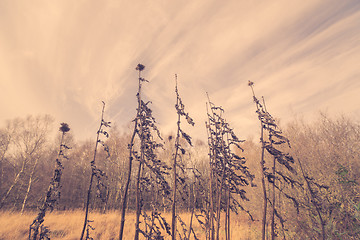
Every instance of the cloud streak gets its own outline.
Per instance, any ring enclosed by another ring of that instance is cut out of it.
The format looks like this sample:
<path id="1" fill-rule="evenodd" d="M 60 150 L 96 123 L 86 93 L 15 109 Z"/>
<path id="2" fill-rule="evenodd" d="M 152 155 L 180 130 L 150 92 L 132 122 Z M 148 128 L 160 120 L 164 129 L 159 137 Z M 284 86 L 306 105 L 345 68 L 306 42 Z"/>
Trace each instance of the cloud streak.
<path id="1" fill-rule="evenodd" d="M 0 121 L 27 114 L 49 113 L 61 121 L 69 122 L 79 138 L 90 138 L 96 130 L 102 100 L 107 101 L 107 115 L 120 126 L 126 126 L 135 115 L 137 74 L 134 68 L 139 61 L 147 67 L 143 75 L 151 82 L 144 87 L 145 97 L 153 102 L 154 113 L 164 132 L 171 132 L 175 127 L 175 112 L 174 73 L 178 74 L 181 94 L 185 104 L 198 125 L 193 131 L 194 135 L 203 138 L 205 134 L 204 123 L 206 116 L 205 104 L 207 91 L 215 103 L 224 107 L 229 121 L 240 135 L 256 134 L 257 124 L 250 91 L 246 84 L 249 79 L 255 82 L 257 94 L 266 96 L 269 108 L 274 115 L 286 121 L 293 118 L 293 113 L 306 116 L 325 109 L 332 113 L 346 113 L 360 120 L 360 107 L 349 103 L 358 101 L 360 68 L 358 63 L 360 58 L 360 3 L 356 1 L 284 1 L 270 2 L 228 1 L 224 3 L 217 1 L 131 1 L 103 1 L 50 2 L 46 1 L 0 1 L 0 86 L 3 92 L 0 97 L 2 113 Z"/>

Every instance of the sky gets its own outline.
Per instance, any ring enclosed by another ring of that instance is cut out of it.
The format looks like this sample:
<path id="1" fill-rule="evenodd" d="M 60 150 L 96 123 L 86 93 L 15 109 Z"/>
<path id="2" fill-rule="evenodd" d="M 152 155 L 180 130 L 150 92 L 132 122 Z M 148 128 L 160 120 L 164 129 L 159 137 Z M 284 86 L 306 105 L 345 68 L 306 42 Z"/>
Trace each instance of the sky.
<path id="1" fill-rule="evenodd" d="M 143 86 L 143 100 L 152 102 L 151 108 L 163 135 L 176 131 L 174 75 L 178 76 L 179 91 L 187 111 L 195 119 L 195 127 L 183 127 L 194 138 L 204 139 L 206 132 L 204 124 L 206 120 L 206 92 L 210 97 L 212 102 L 224 108 L 226 118 L 241 139 L 255 135 L 260 132 L 251 91 L 247 84 L 248 80 L 254 81 L 256 95 L 265 97 L 269 112 L 284 123 L 299 117 L 311 119 L 321 111 L 333 115 L 343 114 L 360 121 L 360 0 L 311 0 L 276 0 L 272 1 L 232 0 L 227 1 L 209 0 L 188 1 L 184 0 L 135 0 L 131 1 L 113 0 L 57 0 L 0 0 L 0 125 L 11 119 L 28 115 L 49 114 L 55 118 L 55 122 L 68 122 L 77 140 L 94 138 L 100 123 L 102 101 L 106 102 L 105 119 L 112 122 L 125 131 L 129 131 L 136 112 L 137 72 L 135 68 L 138 62 L 146 66 L 141 75 L 150 82 Z"/>

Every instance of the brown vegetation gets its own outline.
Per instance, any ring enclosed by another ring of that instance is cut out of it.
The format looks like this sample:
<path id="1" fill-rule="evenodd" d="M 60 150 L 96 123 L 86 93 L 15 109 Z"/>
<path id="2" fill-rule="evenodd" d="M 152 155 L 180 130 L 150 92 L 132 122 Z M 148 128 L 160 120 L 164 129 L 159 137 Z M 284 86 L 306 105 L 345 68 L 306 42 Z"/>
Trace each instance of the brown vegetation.
<path id="1" fill-rule="evenodd" d="M 49 235 L 52 240 L 78 240 L 82 229 L 83 219 L 83 212 L 79 210 L 74 211 L 55 211 L 47 215 L 46 220 L 48 226 L 52 230 Z M 27 239 L 28 235 L 28 224 L 36 215 L 36 213 L 26 212 L 22 215 L 18 212 L 4 211 L 0 213 L 0 224 L 3 228 L 0 228 L 0 240 L 17 239 Z M 119 228 L 119 211 L 111 211 L 105 214 L 97 212 L 92 212 L 93 225 L 95 229 L 93 232 L 93 238 L 99 240 L 109 240 L 118 238 Z M 258 223 L 250 223 L 247 219 L 243 219 L 239 216 L 234 216 L 232 223 L 232 239 L 246 240 L 244 239 L 257 239 L 259 226 Z M 135 212 L 128 212 L 127 219 L 124 228 L 124 239 L 133 239 L 134 235 L 133 227 L 135 223 Z M 194 229 L 199 235 L 199 239 L 205 239 L 205 233 L 200 226 L 200 225 L 194 222 Z M 180 213 L 181 218 L 186 222 L 190 221 L 190 213 Z M 171 214 L 168 213 L 164 216 L 171 220 Z M 171 237 L 167 237 L 166 239 L 171 239 Z"/>

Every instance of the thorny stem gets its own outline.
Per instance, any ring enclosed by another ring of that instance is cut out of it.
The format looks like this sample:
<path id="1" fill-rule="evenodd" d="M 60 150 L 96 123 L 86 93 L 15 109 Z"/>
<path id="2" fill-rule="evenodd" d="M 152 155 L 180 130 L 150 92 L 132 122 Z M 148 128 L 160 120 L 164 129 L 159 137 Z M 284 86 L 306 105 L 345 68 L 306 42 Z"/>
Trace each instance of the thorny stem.
<path id="1" fill-rule="evenodd" d="M 264 127 L 262 122 L 260 119 L 261 129 L 261 135 L 260 140 L 262 147 L 261 154 L 261 158 L 260 163 L 262 170 L 262 176 L 261 180 L 263 191 L 263 197 L 264 195 L 263 204 L 263 210 L 262 229 L 262 240 L 265 240 L 266 225 L 267 205 L 267 195 L 265 181 L 265 166 L 264 153 L 265 149 L 264 132 Z M 255 101 L 255 93 L 253 87 L 253 83 L 249 81 L 249 85 L 252 91 L 254 100 Z M 257 111 L 260 111 L 258 104 L 258 102 L 255 102 L 256 103 Z"/>
<path id="2" fill-rule="evenodd" d="M 273 170 L 272 174 L 273 174 L 272 193 L 272 207 L 271 224 L 271 239 L 274 240 L 275 240 L 275 203 L 276 205 L 275 200 L 276 200 L 275 196 L 275 185 L 276 163 L 276 159 L 277 158 L 273 157 Z"/>
<path id="3" fill-rule="evenodd" d="M 210 225 L 209 234 L 209 238 L 210 240 L 214 240 L 215 239 L 214 230 L 214 222 L 213 215 L 214 207 L 213 200 L 214 196 L 213 191 L 213 179 L 214 175 L 213 170 L 213 163 L 214 149 L 210 148 L 209 149 L 209 156 L 210 162 L 209 160 L 210 166 L 210 177 L 209 196 L 210 206 L 209 217 Z M 207 123 L 206 123 L 208 131 L 207 130 L 208 138 L 208 145 L 210 146 L 212 145 L 212 141 L 210 127 L 210 120 L 207 126 Z M 206 103 L 207 114 L 209 115 L 208 108 L 208 104 Z M 210 105 L 210 100 L 209 103 Z"/>
<path id="4" fill-rule="evenodd" d="M 211 239 L 215 239 L 215 233 L 216 231 L 216 238 L 218 240 L 219 240 L 220 221 L 221 215 L 221 200 L 223 184 L 225 176 L 226 166 L 225 167 L 226 156 L 221 163 L 223 168 L 223 170 L 221 174 L 220 183 L 217 179 L 219 177 L 216 177 L 216 185 L 217 189 L 218 195 L 216 210 L 216 219 L 217 223 L 215 232 L 215 228 L 213 221 L 212 224 Z M 213 118 L 217 117 L 216 116 L 212 107 L 212 104 L 209 97 L 208 93 L 207 92 L 207 96 Z M 223 142 L 223 140 L 224 136 L 222 134 L 220 140 L 216 137 L 215 140 L 211 140 L 216 142 L 216 144 L 215 142 L 216 146 L 218 141 Z M 221 132 L 216 126 L 215 128 L 215 132 L 216 136 L 218 135 L 219 131 Z M 216 157 L 215 152 L 213 154 L 213 161 L 216 161 Z M 224 151 L 222 143 L 221 145 L 222 151 Z M 210 127 L 210 118 L 209 120 L 209 129 Z M 210 134 L 210 138 L 212 138 L 211 135 L 211 131 Z M 213 172 L 212 167 L 211 168 L 211 172 Z M 221 117 L 221 113 L 219 117 L 220 119 Z M 214 123 L 217 124 L 217 122 Z M 216 162 L 212 163 L 215 164 L 215 163 Z M 212 212 L 211 215 L 212 217 Z"/>
<path id="5" fill-rule="evenodd" d="M 172 240 L 175 240 L 176 238 L 176 201 L 177 181 L 177 174 L 176 169 L 178 152 L 179 148 L 180 132 L 180 126 L 181 122 L 180 118 L 181 116 L 179 112 L 178 113 L 177 130 L 177 134 L 175 144 L 175 153 L 173 161 L 173 188 L 172 215 Z M 179 105 L 179 98 L 177 86 L 177 75 L 175 75 L 176 86 L 177 100 L 176 104 Z"/>
<path id="6" fill-rule="evenodd" d="M 275 240 L 275 209 L 276 201 L 275 203 L 276 197 L 275 193 L 276 171 L 276 158 L 274 155 L 273 159 L 272 176 L 273 174 L 272 192 L 272 201 L 271 220 L 271 239 L 274 240 Z M 264 97 L 262 95 L 262 98 L 264 109 L 267 112 L 265 101 Z M 272 147 L 271 135 L 270 136 L 270 143 Z M 268 128 L 271 126 L 267 125 Z"/>
<path id="7" fill-rule="evenodd" d="M 217 206 L 217 226 L 216 235 L 216 239 L 219 240 L 220 221 L 221 217 L 221 201 L 222 195 L 223 183 L 224 181 L 226 168 L 225 163 L 226 159 L 223 159 L 222 164 L 223 169 L 220 181 L 219 194 Z M 223 139 L 223 136 L 222 137 Z"/>
<path id="8" fill-rule="evenodd" d="M 226 204 L 225 223 L 226 221 L 225 226 L 226 224 L 225 228 L 226 240 L 230 240 L 230 230 L 231 232 L 230 223 L 230 208 L 231 194 L 230 187 L 227 187 L 227 188 L 225 192 Z M 229 133 L 227 133 L 227 142 L 228 146 L 230 146 L 229 139 Z M 228 192 L 228 196 L 226 196 L 226 192 Z"/>
<path id="9" fill-rule="evenodd" d="M 119 240 L 123 240 L 123 235 L 125 220 L 127 201 L 128 191 L 131 179 L 132 166 L 133 158 L 133 149 L 135 136 L 137 132 L 137 127 L 141 109 L 141 73 L 140 75 L 141 70 L 139 68 L 138 70 L 138 75 L 139 73 L 138 80 L 138 94 L 137 92 L 138 104 L 137 113 L 134 124 L 134 128 L 130 143 L 128 146 L 129 152 L 129 159 L 128 172 L 127 179 L 124 191 L 124 193 L 122 201 L 122 205 L 121 220 L 120 227 Z"/>
<path id="10" fill-rule="evenodd" d="M 127 203 L 127 198 L 128 190 L 131 178 L 132 163 L 133 159 L 132 152 L 133 147 L 134 139 L 136 132 L 137 119 L 136 118 L 132 137 L 131 138 L 129 146 L 129 162 L 127 180 L 125 185 L 124 194 L 122 200 L 122 205 L 121 220 L 120 227 L 119 240 L 122 240 L 123 238 L 123 233 L 125 220 L 125 216 Z"/>
<path id="11" fill-rule="evenodd" d="M 131 178 L 132 164 L 133 158 L 132 154 L 133 155 L 132 151 L 133 147 L 134 139 L 136 132 L 137 118 L 135 121 L 135 124 L 132 136 L 130 142 L 129 147 L 128 145 L 129 151 L 129 160 L 128 171 L 127 180 L 125 185 L 124 194 L 122 200 L 122 205 L 121 220 L 120 227 L 119 240 L 122 240 L 123 238 L 123 233 L 125 220 L 125 216 L 127 203 L 127 196 L 130 182 Z"/>
<path id="12" fill-rule="evenodd" d="M 217 209 L 217 226 L 216 235 L 216 239 L 219 240 L 219 235 L 221 215 L 221 201 L 222 193 L 223 183 L 225 175 L 225 165 L 222 173 L 220 185 L 219 190 L 218 204 Z"/>
<path id="13" fill-rule="evenodd" d="M 211 192 L 211 207 L 210 216 L 211 234 L 211 240 L 214 240 L 216 231 L 215 232 L 214 213 L 215 215 L 214 211 L 215 209 L 213 201 L 214 201 L 214 197 L 213 192 Z M 211 179 L 213 182 L 214 174 L 213 167 L 215 166 L 216 162 L 215 149 L 212 149 L 213 153 L 212 152 L 213 158 L 211 158 L 212 162 L 212 165 L 210 162 L 210 166 L 211 170 L 210 171 L 211 175 Z M 214 111 L 212 108 L 212 103 L 208 94 L 206 92 L 208 100 L 212 115 L 214 116 Z M 215 179 L 216 181 L 215 186 L 216 184 L 216 188 L 215 192 L 220 191 L 220 196 L 221 194 L 221 188 L 219 191 L 218 187 L 218 183 L 217 179 Z M 213 145 L 214 145 L 213 141 L 214 141 L 211 136 L 211 130 L 210 133 L 210 138 Z M 215 128 L 215 132 L 217 136 L 218 133 L 218 128 Z M 210 129 L 210 121 L 209 119 L 209 131 Z M 213 191 L 213 185 L 212 187 L 212 191 Z M 217 221 L 219 220 L 217 219 L 216 219 Z"/>
<path id="14" fill-rule="evenodd" d="M 141 192 L 140 185 L 141 171 L 143 166 L 144 156 L 144 146 L 143 131 L 142 127 L 143 125 L 142 120 L 140 117 L 142 107 L 141 96 L 141 80 L 142 82 L 141 75 L 141 69 L 139 69 L 139 80 L 138 99 L 138 114 L 137 118 L 140 118 L 140 124 L 141 126 L 139 130 L 140 130 L 140 136 L 141 140 L 140 149 L 141 153 L 138 171 L 137 175 L 136 190 L 136 214 L 135 231 L 135 235 L 134 240 L 138 240 L 140 228 L 139 227 L 141 210 L 142 206 L 141 205 Z"/>
<path id="15" fill-rule="evenodd" d="M 55 169 L 54 175 L 49 186 L 43 203 L 41 207 L 40 208 L 40 212 L 30 226 L 28 239 L 36 240 L 39 233 L 39 228 L 41 228 L 41 225 L 44 220 L 45 215 L 48 207 L 53 207 L 52 203 L 49 200 L 53 193 L 54 187 L 59 187 L 60 183 L 62 166 L 60 160 L 61 156 L 64 156 L 63 148 L 64 148 L 63 140 L 66 132 L 70 130 L 70 129 L 66 123 L 62 126 L 66 125 L 66 129 L 65 127 L 63 131 L 60 127 L 62 134 L 59 149 L 58 156 L 56 160 Z M 56 183 L 57 185 L 54 184 Z"/>
<path id="16" fill-rule="evenodd" d="M 101 121 L 98 132 L 97 133 L 97 137 L 94 152 L 93 159 L 91 163 L 91 168 L 92 172 L 91 174 L 89 186 L 87 194 L 87 199 L 86 206 L 84 223 L 80 239 L 81 240 L 83 239 L 86 227 L 88 223 L 88 215 L 90 200 L 91 196 L 91 192 L 94 175 L 95 175 L 94 170 L 95 161 L 96 159 L 97 149 L 99 141 L 101 129 L 103 125 L 104 118 L 103 118 L 105 106 L 105 103 L 103 102 L 102 101 L 103 105 L 101 119 Z"/>
<path id="17" fill-rule="evenodd" d="M 264 195 L 263 204 L 263 212 L 262 229 L 262 240 L 265 240 L 266 222 L 267 204 L 267 195 L 265 181 L 265 170 L 264 154 L 265 148 L 263 140 L 263 127 L 261 123 L 261 141 L 262 145 L 261 158 L 260 165 L 261 163 L 262 173 L 262 179 L 261 179 L 263 191 L 263 197 Z"/>
<path id="18" fill-rule="evenodd" d="M 157 157 L 155 152 L 157 148 L 163 146 L 153 141 L 152 131 L 155 131 L 160 139 L 162 140 L 160 133 L 155 124 L 155 119 L 152 115 L 152 110 L 146 105 L 151 102 L 144 103 L 141 99 L 141 82 L 146 81 L 146 80 L 140 77 L 140 71 L 144 69 L 144 65 L 138 64 L 136 70 L 139 70 L 139 91 L 137 95 L 139 104 L 138 115 L 137 128 L 135 128 L 136 134 L 139 138 L 140 144 L 140 155 L 135 151 L 132 152 L 132 156 L 133 154 L 139 162 L 136 180 L 136 209 L 135 232 L 134 240 L 138 240 L 141 233 L 145 238 L 162 237 L 162 234 L 159 227 L 165 226 L 168 234 L 171 235 L 170 225 L 165 220 L 157 211 L 157 201 L 155 200 L 151 206 L 153 209 L 151 215 L 147 215 L 146 211 L 142 211 L 143 205 L 142 191 L 146 190 L 146 192 L 153 191 L 156 183 L 161 189 L 156 192 L 160 193 L 161 192 L 166 195 L 170 195 L 170 187 L 163 174 L 168 174 L 167 170 L 170 169 L 166 164 L 160 161 Z M 142 226 L 146 227 L 144 230 L 140 228 L 140 217 L 144 220 Z M 157 194 L 155 192 L 154 199 L 157 199 Z M 145 167 L 149 171 L 145 172 Z"/>

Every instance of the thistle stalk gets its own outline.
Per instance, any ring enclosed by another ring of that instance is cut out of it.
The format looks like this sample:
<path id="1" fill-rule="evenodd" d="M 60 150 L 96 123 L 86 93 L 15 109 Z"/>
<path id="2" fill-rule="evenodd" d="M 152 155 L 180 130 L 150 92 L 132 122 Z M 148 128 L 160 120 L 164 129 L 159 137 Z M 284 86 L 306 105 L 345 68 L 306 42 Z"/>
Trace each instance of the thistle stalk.
<path id="1" fill-rule="evenodd" d="M 176 228 L 177 218 L 179 218 L 180 223 L 183 225 L 183 231 L 185 225 L 179 216 L 177 216 L 176 210 L 177 194 L 177 183 L 179 177 L 177 171 L 179 165 L 180 170 L 184 171 L 184 167 L 178 164 L 185 153 L 185 149 L 180 145 L 180 137 L 182 136 L 187 142 L 192 147 L 191 137 L 187 134 L 181 129 L 181 116 L 185 117 L 188 123 L 193 126 L 195 124 L 189 114 L 185 112 L 185 106 L 182 101 L 179 94 L 178 87 L 177 76 L 175 73 L 175 93 L 177 98 L 175 108 L 177 111 L 178 120 L 177 121 L 177 132 L 175 142 L 175 152 L 173 156 L 173 169 L 172 167 L 173 173 L 173 183 L 172 206 L 172 225 L 171 230 L 172 228 L 171 236 L 172 234 L 172 240 L 176 240 L 176 234 L 177 230 Z M 191 233 L 191 228 L 192 220 L 190 222 L 190 226 L 188 230 L 189 234 Z M 184 235 L 186 238 L 186 234 L 184 231 Z M 192 215 L 191 218 L 192 219 Z"/>
<path id="2" fill-rule="evenodd" d="M 65 159 L 69 158 L 65 155 L 65 150 L 70 148 L 64 144 L 64 137 L 67 132 L 70 131 L 69 125 L 65 123 L 61 123 L 61 127 L 59 129 L 62 133 L 60 143 L 58 155 L 56 159 L 54 174 L 50 182 L 43 204 L 40 208 L 40 212 L 30 226 L 28 240 L 36 240 L 39 233 L 41 237 L 48 237 L 49 229 L 43 225 L 44 220 L 46 212 L 49 208 L 51 212 L 52 211 L 56 202 L 60 197 L 60 185 L 63 167 L 62 164 L 61 159 L 65 158 Z"/>
<path id="3" fill-rule="evenodd" d="M 100 139 L 100 134 L 104 134 L 107 138 L 108 137 L 108 133 L 102 129 L 103 125 L 105 127 L 110 127 L 110 122 L 105 122 L 104 120 L 104 116 L 105 104 L 106 103 L 102 102 L 103 104 L 101 116 L 101 122 L 99 128 L 97 132 L 97 136 L 94 150 L 93 159 L 91 162 L 91 174 L 89 186 L 87 193 L 87 196 L 84 223 L 83 228 L 81 234 L 80 240 L 84 239 L 85 230 L 88 225 L 90 221 L 88 220 L 89 208 L 91 198 L 92 188 L 94 177 L 96 177 L 98 181 L 98 188 L 100 184 L 104 185 L 100 182 L 100 177 L 104 176 L 106 174 L 97 168 L 95 164 L 96 160 L 98 144 L 101 143 L 104 147 L 104 149 L 108 154 L 109 157 L 109 149 L 105 143 Z M 88 237 L 89 231 L 87 231 L 87 233 L 86 240 Z"/>
<path id="4" fill-rule="evenodd" d="M 128 144 L 129 154 L 129 159 L 128 172 L 125 186 L 124 193 L 122 200 L 122 205 L 121 220 L 120 227 L 119 240 L 123 240 L 123 235 L 125 220 L 127 201 L 128 195 L 128 191 L 131 180 L 132 164 L 134 159 L 133 148 L 134 144 L 135 136 L 137 132 L 138 124 L 139 119 L 141 110 L 141 82 L 142 84 L 141 72 L 144 68 L 144 66 L 140 64 L 139 63 L 135 70 L 138 70 L 138 90 L 137 94 L 138 104 L 136 117 L 134 121 L 134 127 L 129 145 Z"/>

